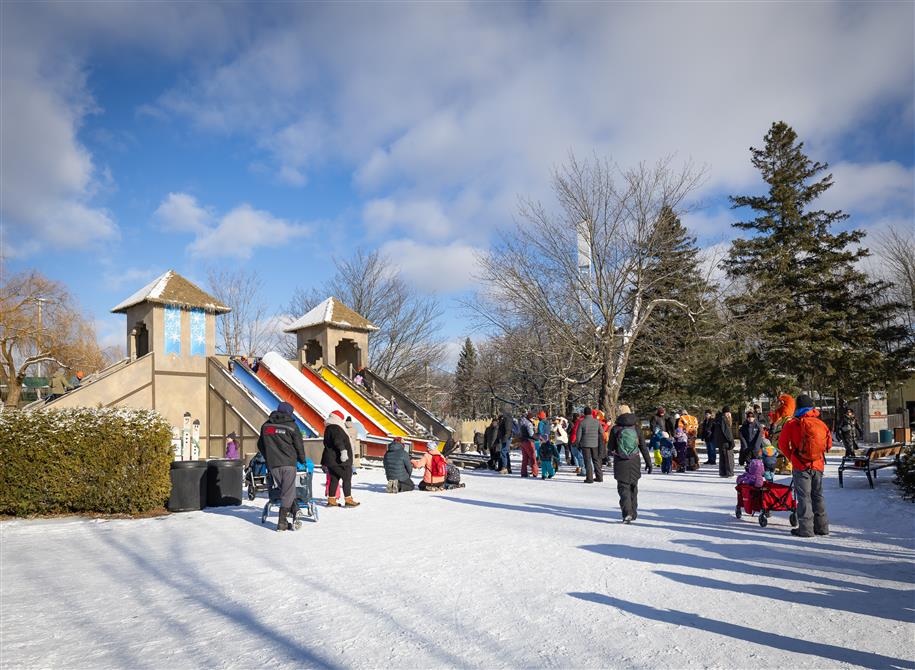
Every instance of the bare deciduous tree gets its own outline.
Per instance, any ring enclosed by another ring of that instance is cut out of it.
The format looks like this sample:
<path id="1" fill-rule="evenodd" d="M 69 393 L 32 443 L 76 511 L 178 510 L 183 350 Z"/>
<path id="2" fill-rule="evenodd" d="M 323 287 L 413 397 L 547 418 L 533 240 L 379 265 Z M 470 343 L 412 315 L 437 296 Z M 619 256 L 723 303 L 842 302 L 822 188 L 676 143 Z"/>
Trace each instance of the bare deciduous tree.
<path id="1" fill-rule="evenodd" d="M 222 353 L 230 355 L 252 356 L 261 355 L 271 348 L 275 329 L 261 294 L 262 283 L 256 271 L 211 269 L 208 273 L 208 282 L 211 293 L 221 302 L 231 308 L 231 312 L 223 315 L 217 320 L 217 337 Z"/>
<path id="2" fill-rule="evenodd" d="M 335 260 L 336 274 L 321 289 L 308 291 L 297 289 L 287 309 L 288 313 L 296 317 L 302 315 L 328 296 L 334 296 L 377 326 L 379 330 L 371 334 L 369 340 L 369 358 L 372 371 L 396 383 L 402 383 L 421 378 L 429 367 L 434 365 L 442 358 L 443 346 L 438 337 L 442 310 L 438 301 L 409 286 L 399 274 L 393 260 L 377 251 L 367 252 L 359 249 L 349 258 Z"/>
<path id="3" fill-rule="evenodd" d="M 480 315 L 504 333 L 531 321 L 548 336 L 550 347 L 568 357 L 569 362 L 560 369 L 580 371 L 577 377 L 568 376 L 565 383 L 576 386 L 599 378 L 599 405 L 609 414 L 615 414 L 621 386 L 632 347 L 652 311 L 660 305 L 676 306 L 692 317 L 689 307 L 672 295 L 648 297 L 667 278 L 663 268 L 652 262 L 652 254 L 669 246 L 657 224 L 663 211 L 682 213 L 686 200 L 701 181 L 702 174 L 689 164 L 676 171 L 669 160 L 624 170 L 598 159 L 582 162 L 571 155 L 567 164 L 553 173 L 553 189 L 560 208 L 552 213 L 538 202 L 526 201 L 521 204 L 519 222 L 492 251 L 480 258 L 481 278 L 487 290 L 474 301 Z M 579 258 L 588 259 L 584 268 Z"/>
<path id="4" fill-rule="evenodd" d="M 909 316 L 910 323 L 915 324 L 915 234 L 911 231 L 905 232 L 895 228 L 891 228 L 878 235 L 877 255 L 885 264 L 884 272 L 885 278 L 893 284 L 895 293 L 894 298 L 900 303 L 905 305 Z"/>

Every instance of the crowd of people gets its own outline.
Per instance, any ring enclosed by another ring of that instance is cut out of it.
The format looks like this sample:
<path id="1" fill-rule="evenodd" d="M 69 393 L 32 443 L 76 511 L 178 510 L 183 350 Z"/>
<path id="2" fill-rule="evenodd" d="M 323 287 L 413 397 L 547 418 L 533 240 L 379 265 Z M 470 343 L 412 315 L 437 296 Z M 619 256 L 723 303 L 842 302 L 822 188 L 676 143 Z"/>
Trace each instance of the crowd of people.
<path id="1" fill-rule="evenodd" d="M 735 478 L 735 459 L 752 481 L 771 482 L 776 474 L 791 474 L 796 495 L 798 527 L 791 532 L 800 537 L 829 534 L 822 482 L 826 454 L 832 447 L 832 435 L 810 397 L 782 394 L 766 416 L 757 404 L 745 411 L 735 434 L 734 414 L 727 406 L 716 412 L 706 408 L 702 422 L 684 409 L 670 413 L 662 406 L 643 422 L 627 405 L 620 405 L 612 424 L 602 411 L 587 407 L 567 418 L 528 411 L 515 417 L 509 404 L 475 440 L 490 469 L 505 475 L 513 475 L 512 448 L 521 451 L 519 476 L 549 480 L 558 473 L 564 461 L 585 484 L 604 482 L 604 468 L 611 469 L 616 482 L 622 519 L 627 525 L 638 518 L 638 484 L 643 472 L 651 475 L 656 467 L 663 476 L 700 470 L 697 439 L 706 444 L 706 465 L 716 466 L 721 478 Z M 273 478 L 276 498 L 281 501 L 277 531 L 295 526 L 286 517 L 295 510 L 295 464 L 306 462 L 301 435 L 295 426 L 292 407 L 282 401 L 263 426 L 258 444 Z M 383 460 L 388 492 L 433 491 L 462 487 L 459 469 L 430 442 L 419 458 L 412 458 L 402 438 L 396 436 L 389 444 Z M 327 507 L 358 507 L 352 495 L 354 437 L 337 410 L 326 418 L 321 465 L 327 476 Z M 848 409 L 838 430 L 848 455 L 854 455 L 860 430 L 852 411 Z M 417 487 L 412 480 L 415 469 L 423 473 Z"/>

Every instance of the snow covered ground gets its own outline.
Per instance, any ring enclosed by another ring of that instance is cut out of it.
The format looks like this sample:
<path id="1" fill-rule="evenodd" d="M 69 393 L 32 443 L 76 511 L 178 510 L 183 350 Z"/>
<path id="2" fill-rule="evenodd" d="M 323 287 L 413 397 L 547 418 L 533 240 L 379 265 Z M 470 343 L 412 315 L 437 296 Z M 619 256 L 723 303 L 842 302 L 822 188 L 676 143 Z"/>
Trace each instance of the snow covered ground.
<path id="1" fill-rule="evenodd" d="M 2 522 L 0 586 L 0 664 L 4 668 L 143 668 L 304 667 L 327 668 L 463 667 L 656 668 L 915 668 L 915 536 L 913 504 L 900 501 L 888 480 L 870 491 L 863 476 L 849 476 L 846 489 L 839 490 L 832 459 L 827 495 L 832 535 L 806 541 L 789 536 L 787 513 L 776 513 L 765 530 L 752 518 L 735 519 L 733 482 L 720 480 L 708 465 L 699 473 L 642 477 L 639 520 L 629 527 L 620 523 L 614 482 L 586 486 L 567 471 L 548 482 L 484 473 L 465 473 L 467 488 L 453 492 L 386 495 L 381 470 L 364 468 L 355 480 L 359 509 L 322 509 L 321 520 L 294 533 L 276 533 L 258 522 L 262 502 L 152 519 L 100 521 L 77 519 Z"/>

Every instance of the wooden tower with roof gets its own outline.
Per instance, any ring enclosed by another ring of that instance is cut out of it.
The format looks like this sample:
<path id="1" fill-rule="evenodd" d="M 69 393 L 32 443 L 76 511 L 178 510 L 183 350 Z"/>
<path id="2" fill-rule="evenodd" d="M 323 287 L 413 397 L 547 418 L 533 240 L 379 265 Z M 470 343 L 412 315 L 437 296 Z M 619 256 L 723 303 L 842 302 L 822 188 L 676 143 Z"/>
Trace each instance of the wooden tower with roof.
<path id="1" fill-rule="evenodd" d="M 368 333 L 379 330 L 376 326 L 334 297 L 329 297 L 287 327 L 283 332 L 296 334 L 300 364 L 316 367 L 320 367 L 324 364 L 329 364 L 351 377 L 354 371 L 368 365 Z"/>

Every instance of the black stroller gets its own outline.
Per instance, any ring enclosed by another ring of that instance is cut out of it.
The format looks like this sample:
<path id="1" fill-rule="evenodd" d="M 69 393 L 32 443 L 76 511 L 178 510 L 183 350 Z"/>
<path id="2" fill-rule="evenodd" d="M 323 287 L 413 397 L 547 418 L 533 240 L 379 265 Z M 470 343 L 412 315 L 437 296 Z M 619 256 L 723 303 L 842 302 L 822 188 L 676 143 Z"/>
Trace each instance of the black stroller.
<path id="1" fill-rule="evenodd" d="M 313 522 L 318 522 L 318 509 L 313 494 L 313 475 L 314 465 L 310 459 L 305 466 L 298 464 L 296 488 L 296 496 L 292 512 L 292 521 L 297 529 L 302 524 L 299 519 L 300 511 L 307 518 Z M 272 486 L 272 480 L 268 475 L 268 482 L 269 498 L 263 509 L 261 520 L 262 525 L 266 522 L 272 507 L 280 507 L 281 502 Z"/>
<path id="2" fill-rule="evenodd" d="M 269 490 L 268 471 L 265 460 L 261 453 L 257 452 L 250 460 L 244 471 L 244 475 L 248 499 L 252 501 L 256 498 L 257 493 Z"/>

